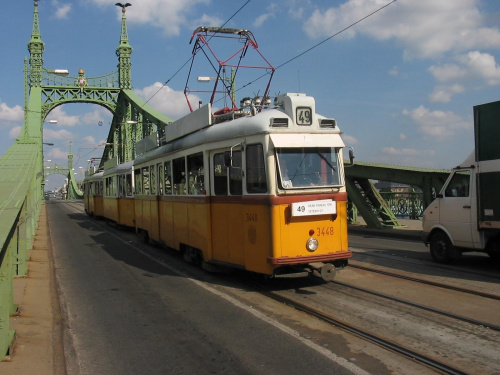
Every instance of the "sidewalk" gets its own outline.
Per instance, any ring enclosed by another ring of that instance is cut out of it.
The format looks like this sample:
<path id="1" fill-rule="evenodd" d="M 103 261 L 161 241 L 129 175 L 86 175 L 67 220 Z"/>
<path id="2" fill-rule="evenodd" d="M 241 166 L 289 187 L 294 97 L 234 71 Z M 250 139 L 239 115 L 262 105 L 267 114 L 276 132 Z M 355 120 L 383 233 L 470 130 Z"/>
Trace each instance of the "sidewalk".
<path id="1" fill-rule="evenodd" d="M 54 273 L 52 255 L 50 244 L 50 236 L 48 231 L 45 205 L 43 205 L 38 228 L 36 234 L 33 249 L 29 251 L 28 276 L 14 279 L 14 303 L 19 307 L 19 314 L 10 318 L 10 328 L 16 331 L 15 340 L 12 347 L 9 360 L 0 362 L 0 375 L 27 375 L 31 374 L 44 375 L 61 375 L 66 373 L 65 368 L 62 339 L 62 321 L 60 316 L 59 305 Z"/>

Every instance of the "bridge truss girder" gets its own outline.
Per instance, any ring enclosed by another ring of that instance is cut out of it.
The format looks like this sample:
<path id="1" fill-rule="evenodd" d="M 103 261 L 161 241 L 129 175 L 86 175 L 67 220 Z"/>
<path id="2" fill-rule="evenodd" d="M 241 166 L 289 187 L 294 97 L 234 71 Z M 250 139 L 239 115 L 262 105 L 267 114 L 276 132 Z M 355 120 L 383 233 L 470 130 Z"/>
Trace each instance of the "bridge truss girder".
<path id="1" fill-rule="evenodd" d="M 106 161 L 112 159 L 118 164 L 130 161 L 136 158 L 137 152 L 136 143 L 147 137 L 152 137 L 158 146 L 165 138 L 165 127 L 173 120 L 154 109 L 135 93 L 131 90 L 121 90 L 117 103 L 107 140 L 100 166 L 103 167 Z"/>
<path id="2" fill-rule="evenodd" d="M 66 198 L 67 200 L 76 199 L 83 199 L 83 193 L 78 187 L 77 182 L 74 177 L 72 168 L 64 167 L 59 167 L 59 166 L 52 169 L 44 169 L 44 178 L 50 175 L 60 174 L 66 177 L 68 181 L 67 185 Z"/>
<path id="3" fill-rule="evenodd" d="M 42 86 L 42 115 L 44 119 L 51 110 L 60 105 L 70 103 L 83 103 L 96 104 L 104 107 L 113 113 L 115 111 L 120 89 L 115 87 L 110 88 L 104 87 L 81 87 L 47 86 Z"/>
<path id="4" fill-rule="evenodd" d="M 378 228 L 386 226 L 396 227 L 401 225 L 383 198 L 370 180 L 386 181 L 420 187 L 423 193 L 423 205 L 425 209 L 433 200 L 433 194 L 439 192 L 449 175 L 450 171 L 444 170 L 418 168 L 397 166 L 373 163 L 357 162 L 354 166 L 345 169 L 347 186 L 349 198 L 356 206 L 365 220 L 368 226 Z"/>

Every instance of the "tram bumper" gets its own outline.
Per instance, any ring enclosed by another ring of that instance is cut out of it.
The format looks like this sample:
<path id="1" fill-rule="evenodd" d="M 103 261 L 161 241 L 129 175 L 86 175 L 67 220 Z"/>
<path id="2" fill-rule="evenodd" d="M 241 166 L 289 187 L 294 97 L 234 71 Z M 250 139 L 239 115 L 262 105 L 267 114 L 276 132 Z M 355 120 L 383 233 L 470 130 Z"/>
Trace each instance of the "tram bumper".
<path id="1" fill-rule="evenodd" d="M 321 278 L 325 281 L 332 281 L 336 276 L 338 271 L 335 266 L 331 263 L 327 263 L 317 262 L 315 263 L 310 263 L 309 265 L 314 271 L 318 272 Z"/>
<path id="2" fill-rule="evenodd" d="M 278 278 L 290 278 L 308 276 L 312 275 L 320 277 L 325 281 L 329 281 L 333 280 L 338 272 L 347 266 L 348 258 L 352 257 L 352 251 L 343 251 L 341 252 L 318 255 L 287 257 L 268 258 L 268 263 L 277 266 L 283 266 L 276 269 L 273 277 Z"/>

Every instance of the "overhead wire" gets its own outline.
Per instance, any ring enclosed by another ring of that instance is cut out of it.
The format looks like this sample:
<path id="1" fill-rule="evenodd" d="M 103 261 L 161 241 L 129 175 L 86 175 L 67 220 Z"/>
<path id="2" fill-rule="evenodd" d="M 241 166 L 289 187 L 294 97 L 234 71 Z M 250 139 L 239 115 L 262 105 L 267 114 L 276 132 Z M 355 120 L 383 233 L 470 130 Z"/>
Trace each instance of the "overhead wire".
<path id="1" fill-rule="evenodd" d="M 175 73 L 152 95 L 145 103 L 146 104 L 155 96 L 183 69 L 193 58 L 193 56 L 191 56 L 191 57 L 187 59 Z M 233 13 L 233 15 L 226 20 L 220 27 L 223 27 L 232 19 L 247 5 L 251 2 L 251 0 L 247 0 L 237 11 Z"/>
<path id="2" fill-rule="evenodd" d="M 293 57 L 281 64 L 275 67 L 275 71 L 300 57 L 321 45 L 331 39 L 346 31 L 380 11 L 392 4 L 398 0 L 392 0 L 392 1 L 379 8 L 339 31 L 330 36 L 318 43 L 304 51 Z M 235 91 L 238 91 L 248 86 L 261 79 L 267 75 L 269 75 L 269 72 L 267 72 L 252 81 L 249 82 Z"/>

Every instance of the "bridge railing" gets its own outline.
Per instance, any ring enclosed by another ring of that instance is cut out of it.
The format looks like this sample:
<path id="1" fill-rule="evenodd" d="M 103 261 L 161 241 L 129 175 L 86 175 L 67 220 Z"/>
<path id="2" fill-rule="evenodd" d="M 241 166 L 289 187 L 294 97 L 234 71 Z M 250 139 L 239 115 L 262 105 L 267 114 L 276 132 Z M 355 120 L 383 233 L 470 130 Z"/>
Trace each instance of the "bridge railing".
<path id="1" fill-rule="evenodd" d="M 424 198 L 422 192 L 381 192 L 380 193 L 393 213 L 399 218 L 417 219 L 421 218 L 422 215 L 425 208 L 424 203 Z"/>
<path id="2" fill-rule="evenodd" d="M 37 167 L 41 159 L 41 147 L 40 142 L 23 142 L 16 142 L 0 159 L 0 192 L 2 196 L 0 203 L 0 360 L 5 359 L 8 355 L 15 333 L 10 327 L 10 316 L 18 310 L 14 304 L 13 277 L 26 276 L 27 270 L 28 250 L 32 248 L 42 203 L 43 175 Z"/>
<path id="3" fill-rule="evenodd" d="M 82 77 L 76 76 L 63 76 L 47 71 L 42 71 L 42 84 L 45 86 L 59 86 L 70 87 L 79 85 L 79 79 Z M 86 86 L 94 87 L 109 87 L 107 88 L 115 87 L 115 88 L 119 87 L 118 71 L 100 76 L 88 77 L 84 77 Z"/>

